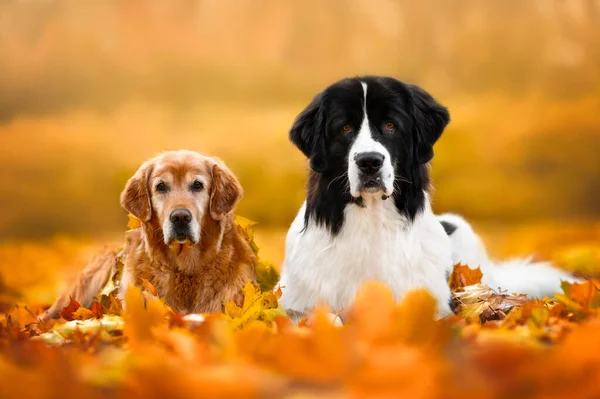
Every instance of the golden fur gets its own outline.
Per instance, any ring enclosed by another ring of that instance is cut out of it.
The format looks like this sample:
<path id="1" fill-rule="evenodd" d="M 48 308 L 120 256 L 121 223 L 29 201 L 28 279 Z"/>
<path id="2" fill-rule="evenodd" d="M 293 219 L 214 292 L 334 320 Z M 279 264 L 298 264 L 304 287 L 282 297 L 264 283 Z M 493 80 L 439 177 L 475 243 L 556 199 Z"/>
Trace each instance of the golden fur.
<path id="1" fill-rule="evenodd" d="M 121 195 L 121 206 L 141 220 L 141 227 L 126 232 L 127 244 L 124 251 L 124 269 L 119 288 L 119 296 L 122 300 L 129 284 L 141 287 L 144 279 L 148 280 L 173 309 L 182 313 L 196 313 L 220 311 L 224 303 L 238 298 L 242 288 L 247 281 L 255 282 L 255 257 L 250 247 L 235 227 L 233 209 L 243 194 L 241 186 L 235 176 L 220 160 L 183 150 L 164 153 L 144 163 L 127 183 Z M 46 318 L 55 317 L 68 302 L 70 295 L 83 306 L 88 306 L 109 279 L 115 266 L 115 251 L 105 251 L 90 262 L 70 289 L 64 292 L 45 314 Z M 175 209 L 186 209 L 192 213 L 191 226 L 197 226 L 197 231 L 184 240 L 171 238 L 171 233 L 165 234 L 165 229 L 169 230 L 170 216 Z M 199 192 L 189 189 L 195 180 L 202 182 L 203 187 Z M 157 186 L 160 182 L 169 186 L 168 192 L 158 192 Z"/>

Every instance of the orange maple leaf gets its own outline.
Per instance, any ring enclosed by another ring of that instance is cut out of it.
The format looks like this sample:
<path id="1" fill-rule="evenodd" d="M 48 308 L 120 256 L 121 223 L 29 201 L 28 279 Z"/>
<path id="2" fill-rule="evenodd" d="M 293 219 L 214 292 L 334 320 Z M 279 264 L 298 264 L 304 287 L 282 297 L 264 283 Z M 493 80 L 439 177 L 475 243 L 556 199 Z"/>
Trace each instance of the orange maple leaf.
<path id="1" fill-rule="evenodd" d="M 455 265 L 452 273 L 449 280 L 449 285 L 452 290 L 480 283 L 483 275 L 479 267 L 473 269 L 466 265 L 459 264 Z"/>

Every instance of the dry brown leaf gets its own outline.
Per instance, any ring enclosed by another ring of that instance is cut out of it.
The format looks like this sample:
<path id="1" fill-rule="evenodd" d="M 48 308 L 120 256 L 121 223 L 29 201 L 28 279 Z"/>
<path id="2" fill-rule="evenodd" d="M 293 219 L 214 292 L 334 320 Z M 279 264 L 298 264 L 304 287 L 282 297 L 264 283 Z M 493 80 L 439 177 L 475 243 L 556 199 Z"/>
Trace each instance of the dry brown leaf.
<path id="1" fill-rule="evenodd" d="M 471 322 L 478 321 L 484 322 L 489 320 L 504 319 L 508 310 L 516 306 L 521 306 L 530 300 L 524 295 L 519 295 L 499 294 L 483 284 L 474 285 L 463 287 L 461 292 L 455 292 L 453 297 L 459 301 L 458 311 L 462 317 Z"/>

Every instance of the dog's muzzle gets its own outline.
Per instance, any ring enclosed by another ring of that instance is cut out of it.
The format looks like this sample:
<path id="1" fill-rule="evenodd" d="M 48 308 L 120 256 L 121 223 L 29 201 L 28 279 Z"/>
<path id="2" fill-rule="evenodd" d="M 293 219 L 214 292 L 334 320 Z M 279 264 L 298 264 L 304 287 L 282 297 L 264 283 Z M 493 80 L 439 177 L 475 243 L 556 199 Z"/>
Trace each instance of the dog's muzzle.
<path id="1" fill-rule="evenodd" d="M 364 152 L 355 155 L 354 159 L 359 171 L 360 191 L 371 192 L 377 192 L 385 189 L 381 172 L 385 159 L 384 155 L 378 152 Z"/>
<path id="2" fill-rule="evenodd" d="M 189 240 L 190 242 L 194 243 L 193 235 L 191 230 L 192 214 L 189 210 L 181 208 L 180 209 L 176 209 L 170 214 L 169 218 L 171 226 L 171 233 L 168 241 L 177 241 L 180 243 L 184 243 Z"/>

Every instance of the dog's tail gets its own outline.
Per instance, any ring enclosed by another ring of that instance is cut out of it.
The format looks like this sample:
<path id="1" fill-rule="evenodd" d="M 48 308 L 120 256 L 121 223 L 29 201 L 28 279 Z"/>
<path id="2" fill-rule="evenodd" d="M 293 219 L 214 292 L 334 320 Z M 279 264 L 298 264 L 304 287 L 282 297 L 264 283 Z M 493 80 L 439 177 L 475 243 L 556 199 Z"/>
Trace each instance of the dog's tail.
<path id="1" fill-rule="evenodd" d="M 70 287 L 61 294 L 54 303 L 41 317 L 42 320 L 47 320 L 56 317 L 70 302 L 71 297 L 84 307 L 89 307 L 94 299 L 115 272 L 117 251 L 106 248 L 96 254 L 90 261 Z"/>
<path id="2" fill-rule="evenodd" d="M 574 282 L 582 281 L 569 273 L 555 268 L 548 262 L 532 262 L 532 258 L 520 259 L 513 259 L 501 262 L 495 262 L 490 259 L 481 239 L 473 230 L 469 223 L 460 216 L 452 214 L 444 214 L 437 217 L 452 241 L 452 250 L 453 262 L 465 264 L 473 268 L 480 267 L 483 274 L 482 282 L 491 288 L 510 293 L 526 294 L 530 297 L 538 297 L 551 296 L 555 293 L 561 292 L 561 281 Z"/>

